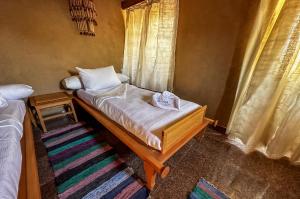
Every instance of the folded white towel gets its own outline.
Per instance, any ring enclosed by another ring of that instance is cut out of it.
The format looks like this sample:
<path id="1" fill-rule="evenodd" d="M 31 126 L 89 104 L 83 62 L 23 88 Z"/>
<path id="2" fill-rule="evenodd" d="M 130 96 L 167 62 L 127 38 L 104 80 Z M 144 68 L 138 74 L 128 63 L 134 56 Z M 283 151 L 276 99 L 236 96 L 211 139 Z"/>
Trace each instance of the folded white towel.
<path id="1" fill-rule="evenodd" d="M 166 91 L 162 92 L 164 93 L 155 93 L 152 97 L 152 105 L 156 107 L 163 108 L 161 109 L 174 110 L 180 110 L 180 98 L 174 94 L 170 92 Z"/>

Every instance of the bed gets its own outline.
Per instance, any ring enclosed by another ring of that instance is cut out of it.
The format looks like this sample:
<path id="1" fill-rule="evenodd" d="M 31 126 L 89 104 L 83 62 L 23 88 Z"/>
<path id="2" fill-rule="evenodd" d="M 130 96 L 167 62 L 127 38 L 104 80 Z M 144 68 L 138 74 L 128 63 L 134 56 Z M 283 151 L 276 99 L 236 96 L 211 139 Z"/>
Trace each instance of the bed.
<path id="1" fill-rule="evenodd" d="M 118 88 L 99 90 L 94 91 L 81 89 L 76 92 L 75 100 L 79 105 L 96 119 L 112 133 L 117 137 L 144 161 L 144 168 L 147 186 L 151 191 L 154 187 L 157 174 L 164 178 L 168 175 L 170 168 L 164 165 L 166 161 L 190 140 L 197 135 L 200 136 L 211 121 L 205 117 L 206 106 L 201 106 L 191 102 L 181 100 L 182 107 L 180 111 L 176 111 L 162 110 L 149 104 L 149 101 L 154 92 L 126 84 L 123 84 L 118 87 L 126 87 L 125 92 L 126 97 L 111 97 L 114 92 L 111 89 L 118 90 Z"/>
<path id="2" fill-rule="evenodd" d="M 0 115 L 0 191 L 0 198 L 36 198 L 40 198 L 40 192 L 36 161 L 33 138 L 31 123 L 29 117 L 24 101 L 20 100 L 9 100 L 7 107 L 1 110 Z"/>

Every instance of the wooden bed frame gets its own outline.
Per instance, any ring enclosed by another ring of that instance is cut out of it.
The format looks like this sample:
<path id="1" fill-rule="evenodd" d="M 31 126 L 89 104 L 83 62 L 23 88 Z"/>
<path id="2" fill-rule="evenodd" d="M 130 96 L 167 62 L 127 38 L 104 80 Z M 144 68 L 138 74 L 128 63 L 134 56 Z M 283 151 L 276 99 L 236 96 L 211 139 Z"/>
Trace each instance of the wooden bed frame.
<path id="1" fill-rule="evenodd" d="M 34 141 L 33 132 L 31 122 L 29 115 L 29 110 L 27 110 L 26 113 L 23 124 L 23 136 L 21 140 L 22 160 L 22 167 L 20 180 L 19 185 L 18 199 L 40 199 L 41 197 L 40 187 L 39 180 L 37 164 Z"/>
<path id="2" fill-rule="evenodd" d="M 112 133 L 121 141 L 129 147 L 139 158 L 143 160 L 147 188 L 151 190 L 155 187 L 155 181 L 157 174 L 162 178 L 165 178 L 168 174 L 171 169 L 163 164 L 190 140 L 197 135 L 202 135 L 205 129 L 212 120 L 205 118 L 205 114 L 207 106 L 200 107 L 200 108 L 180 120 L 176 121 L 165 129 L 162 134 L 162 150 L 160 151 L 155 150 L 143 144 L 132 137 L 130 133 L 121 126 L 115 122 L 110 119 L 98 110 L 88 104 L 76 96 L 74 99 L 79 105 Z"/>

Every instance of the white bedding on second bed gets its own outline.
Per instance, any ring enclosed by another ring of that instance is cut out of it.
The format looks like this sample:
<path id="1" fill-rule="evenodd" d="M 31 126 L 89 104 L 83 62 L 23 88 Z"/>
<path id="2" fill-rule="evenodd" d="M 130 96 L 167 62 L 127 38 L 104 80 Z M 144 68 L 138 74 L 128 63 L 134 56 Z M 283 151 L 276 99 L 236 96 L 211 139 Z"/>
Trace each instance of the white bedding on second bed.
<path id="1" fill-rule="evenodd" d="M 86 102 L 102 112 L 111 119 L 122 126 L 146 144 L 158 150 L 161 150 L 161 137 L 163 128 L 190 113 L 200 107 L 200 105 L 185 100 L 181 100 L 181 107 L 180 111 L 171 110 L 167 110 L 155 107 L 150 104 L 151 98 L 154 92 L 147 90 L 138 88 L 132 85 L 127 84 L 123 84 L 118 87 L 122 87 L 126 86 L 126 97 L 122 98 L 108 98 L 105 100 L 100 100 L 104 95 L 114 89 L 119 89 L 115 88 L 102 90 L 85 90 L 81 89 L 77 91 L 77 95 Z"/>
<path id="2" fill-rule="evenodd" d="M 0 198 L 17 198 L 21 169 L 22 161 L 22 157 L 20 141 L 23 135 L 23 122 L 26 111 L 25 105 L 22 100 L 8 100 L 8 107 L 0 109 Z"/>

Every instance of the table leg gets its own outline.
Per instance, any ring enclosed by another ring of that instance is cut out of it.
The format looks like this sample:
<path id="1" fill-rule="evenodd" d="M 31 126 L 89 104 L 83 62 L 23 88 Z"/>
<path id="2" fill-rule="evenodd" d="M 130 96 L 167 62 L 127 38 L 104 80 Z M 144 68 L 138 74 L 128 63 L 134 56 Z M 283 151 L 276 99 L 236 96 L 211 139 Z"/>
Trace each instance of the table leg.
<path id="1" fill-rule="evenodd" d="M 41 125 L 44 132 L 45 134 L 47 131 L 44 120 L 43 119 L 42 113 L 41 113 L 40 109 L 36 109 L 40 122 Z"/>
<path id="2" fill-rule="evenodd" d="M 37 125 L 36 121 L 34 117 L 34 113 L 33 115 L 32 110 L 31 108 L 26 109 L 28 110 L 30 119 L 32 123 L 34 126 L 35 127 L 37 127 Z"/>
<path id="3" fill-rule="evenodd" d="M 75 121 L 78 122 L 77 116 L 72 102 L 70 104 L 73 114 Z"/>

